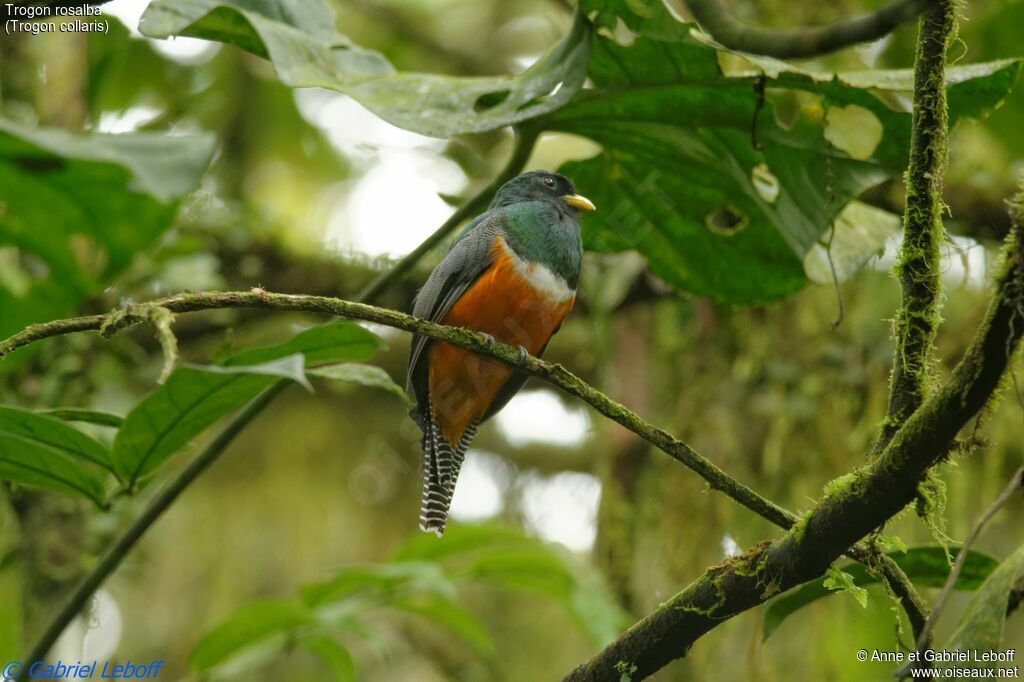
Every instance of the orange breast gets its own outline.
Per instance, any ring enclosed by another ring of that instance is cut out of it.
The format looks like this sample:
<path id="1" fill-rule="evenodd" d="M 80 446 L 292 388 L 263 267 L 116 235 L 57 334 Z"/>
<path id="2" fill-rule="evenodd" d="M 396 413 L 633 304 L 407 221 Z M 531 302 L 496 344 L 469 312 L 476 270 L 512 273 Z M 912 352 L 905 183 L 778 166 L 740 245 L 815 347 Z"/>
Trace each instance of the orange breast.
<path id="1" fill-rule="evenodd" d="M 535 288 L 516 271 L 516 264 L 499 236 L 490 251 L 494 263 L 454 305 L 442 321 L 446 325 L 458 326 L 486 333 L 505 343 L 526 348 L 529 353 L 535 355 L 541 351 L 573 307 L 574 295 L 562 302 L 552 302 L 545 293 Z M 444 439 L 454 446 L 468 425 L 484 415 L 500 389 L 513 374 L 507 365 L 441 342 L 433 342 L 429 351 L 429 387 L 433 414 L 441 426 Z"/>

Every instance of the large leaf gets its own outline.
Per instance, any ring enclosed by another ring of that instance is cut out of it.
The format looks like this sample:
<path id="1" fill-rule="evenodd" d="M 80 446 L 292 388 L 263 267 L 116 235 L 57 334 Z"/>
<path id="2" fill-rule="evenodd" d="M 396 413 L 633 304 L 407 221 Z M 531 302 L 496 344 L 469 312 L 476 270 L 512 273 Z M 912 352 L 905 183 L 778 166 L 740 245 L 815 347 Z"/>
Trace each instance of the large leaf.
<path id="1" fill-rule="evenodd" d="M 1024 546 L 1021 546 L 995 569 L 977 590 L 961 619 L 959 626 L 944 647 L 947 650 L 974 651 L 986 651 L 1001 648 L 1009 596 L 1017 581 L 1024 577 Z M 991 667 L 991 663 L 971 661 L 972 667 Z"/>
<path id="2" fill-rule="evenodd" d="M 100 506 L 105 502 L 105 476 L 94 465 L 112 472 L 111 455 L 104 446 L 56 418 L 8 407 L 0 407 L 0 479 L 86 496 Z"/>
<path id="3" fill-rule="evenodd" d="M 390 63 L 378 53 L 358 47 L 336 31 L 333 13 L 322 0 L 157 0 L 149 5 L 140 22 L 140 31 L 149 36 L 163 38 L 180 35 L 231 43 L 271 61 L 282 83 L 294 87 L 324 87 L 347 94 L 385 120 L 409 130 L 438 137 L 496 129 L 550 112 L 568 101 L 584 81 L 589 46 L 589 25 L 578 19 L 567 36 L 549 54 L 519 76 L 460 78 L 418 73 L 396 73 Z"/>
<path id="4" fill-rule="evenodd" d="M 911 548 L 905 554 L 896 552 L 889 554 L 916 585 L 941 588 L 947 578 L 950 568 L 945 548 L 928 546 Z M 772 600 L 765 609 L 763 638 L 768 638 L 788 616 L 812 602 L 835 593 L 824 585 L 820 579 L 804 584 Z M 971 549 L 955 584 L 955 590 L 976 590 L 997 567 L 999 563 L 990 556 Z M 879 583 L 879 578 L 869 573 L 862 564 L 851 564 L 843 567 L 843 571 L 851 576 L 858 587 Z"/>
<path id="5" fill-rule="evenodd" d="M 150 246 L 171 223 L 181 197 L 197 183 L 213 151 L 213 138 L 206 136 L 174 136 L 154 133 L 76 136 L 60 130 L 26 127 L 0 118 L 0 311 L 0 337 L 6 337 L 31 322 L 65 317 L 75 311 L 80 303 L 124 269 L 134 255 Z"/>
<path id="6" fill-rule="evenodd" d="M 127 416 L 114 442 L 114 461 L 116 469 L 125 480 L 134 482 L 147 474 L 215 421 L 244 404 L 275 382 L 283 378 L 305 383 L 304 366 L 309 363 L 345 360 L 366 360 L 381 346 L 380 340 L 366 329 L 348 321 L 337 321 L 308 329 L 279 345 L 245 350 L 214 367 L 184 366 L 174 371 L 164 384 L 138 404 Z"/>
<path id="7" fill-rule="evenodd" d="M 785 127 L 778 120 L 771 98 L 757 114 L 756 71 L 726 76 L 719 64 L 720 51 L 703 39 L 692 24 L 677 22 L 658 3 L 594 1 L 583 3 L 601 29 L 595 35 L 589 74 L 595 88 L 579 92 L 568 105 L 544 117 L 539 123 L 544 128 L 584 135 L 602 144 L 603 152 L 591 159 L 568 163 L 561 168 L 600 207 L 583 232 L 587 248 L 601 251 L 637 250 L 647 258 L 653 271 L 675 287 L 729 303 L 763 302 L 784 296 L 805 284 L 803 260 L 849 201 L 866 189 L 899 172 L 906 165 L 911 115 L 892 107 L 872 92 L 882 90 L 889 100 L 908 85 L 905 73 L 812 75 L 776 61 L 761 60 L 758 65 L 766 76 L 769 93 L 798 89 L 820 95 L 821 101 L 803 106 Z M 983 113 L 998 105 L 1018 77 L 1019 60 L 951 69 L 949 98 L 952 118 Z M 759 150 L 750 140 L 755 121 Z M 860 252 L 852 260 L 865 260 Z"/>

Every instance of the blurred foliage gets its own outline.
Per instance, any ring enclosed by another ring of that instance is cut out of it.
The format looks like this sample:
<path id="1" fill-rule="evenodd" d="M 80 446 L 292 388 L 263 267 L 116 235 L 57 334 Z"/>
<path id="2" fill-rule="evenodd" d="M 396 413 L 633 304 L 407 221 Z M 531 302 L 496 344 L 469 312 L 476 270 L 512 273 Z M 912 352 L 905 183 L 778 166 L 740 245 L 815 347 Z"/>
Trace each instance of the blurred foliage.
<path id="1" fill-rule="evenodd" d="M 159 0 L 146 9 L 144 34 L 197 36 L 218 42 L 154 41 L 112 19 L 110 35 L 5 37 L 0 43 L 0 337 L 33 321 L 96 312 L 181 289 L 249 288 L 351 296 L 389 262 L 344 248 L 355 232 L 348 210 L 358 189 L 389 154 L 427 179 L 453 168 L 460 181 L 443 192 L 466 197 L 504 165 L 511 122 L 545 131 L 529 165 L 560 166 L 601 209 L 587 225 L 588 252 L 579 308 L 547 352 L 779 503 L 798 510 L 861 459 L 884 412 L 891 349 L 888 324 L 899 290 L 888 276 L 909 128 L 907 101 L 915 31 L 906 26 L 884 41 L 797 66 L 721 51 L 654 1 L 583 0 L 593 31 L 564 4 L 547 0 L 340 0 L 334 2 Z M 488 424 L 478 440 L 499 504 L 494 524 L 455 524 L 442 542 L 416 533 L 418 435 L 394 397 L 406 350 L 404 336 L 342 323 L 316 327 L 307 316 L 220 311 L 176 319 L 178 363 L 160 386 L 166 351 L 146 325 L 107 342 L 91 336 L 57 338 L 0 362 L 0 476 L 15 483 L 0 492 L 0 657 L 13 657 L 40 631 L 66 591 L 147 501 L 150 487 L 130 484 L 165 481 L 222 417 L 281 375 L 329 389 L 313 395 L 292 388 L 150 533 L 110 585 L 126 625 L 115 657 L 167 659 L 169 676 L 210 675 L 246 679 L 555 679 L 614 636 L 634 617 L 654 607 L 723 555 L 774 534 L 776 529 L 704 488 L 692 474 L 596 417 L 585 441 L 568 445 L 527 441 Z M 951 233 L 968 237 L 950 245 L 939 373 L 962 352 L 984 307 L 981 282 L 1006 223 L 1002 202 L 1024 168 L 1019 30 L 1024 2 L 983 0 L 967 4 L 952 57 L 950 105 L 956 124 L 946 185 Z M 893 605 L 862 567 L 842 565 L 829 576 L 834 587 L 865 591 L 866 607 L 829 595 L 825 576 L 715 630 L 657 679 L 790 679 L 795 660 L 808 679 L 889 680 L 889 666 L 854 663 L 854 648 L 895 649 Z M 1024 643 L 1023 619 L 996 613 L 1020 573 L 1019 498 L 990 524 L 938 628 L 937 642 Z M 949 487 L 947 533 L 961 539 L 1024 455 L 1020 396 L 1013 381 L 965 451 L 942 475 Z M 574 554 L 537 538 L 551 531 L 530 512 L 538 481 L 556 481 L 566 470 L 601 479 L 596 550 Z M 913 514 L 888 524 L 912 548 L 894 555 L 930 602 L 947 568 Z M 832 6 L 761 0 L 730 3 L 741 17 L 780 26 L 829 21 L 876 5 L 851 0 Z M 384 304 L 406 308 L 436 254 L 387 294 Z M 404 136 L 326 90 L 290 89 L 311 84 L 347 94 L 388 122 L 444 141 Z M 829 255 L 836 267 L 845 314 L 838 329 Z"/>
<path id="2" fill-rule="evenodd" d="M 346 638 L 367 638 L 387 656 L 387 647 L 375 639 L 379 619 L 403 613 L 422 618 L 429 624 L 441 626 L 465 642 L 500 675 L 495 646 L 485 625 L 460 604 L 460 592 L 475 588 L 533 591 L 561 602 L 597 647 L 606 644 L 628 623 L 623 613 L 586 567 L 566 553 L 542 545 L 510 529 L 492 525 L 453 526 L 442 545 L 419 535 L 400 548 L 391 562 L 343 567 L 327 579 L 301 587 L 299 596 L 291 600 L 268 600 L 247 604 L 206 635 L 195 646 L 188 660 L 199 674 L 221 669 L 237 675 L 249 672 L 252 667 L 278 657 L 289 647 L 306 648 L 325 659 L 338 680 L 355 679 L 355 666 L 342 641 Z"/>

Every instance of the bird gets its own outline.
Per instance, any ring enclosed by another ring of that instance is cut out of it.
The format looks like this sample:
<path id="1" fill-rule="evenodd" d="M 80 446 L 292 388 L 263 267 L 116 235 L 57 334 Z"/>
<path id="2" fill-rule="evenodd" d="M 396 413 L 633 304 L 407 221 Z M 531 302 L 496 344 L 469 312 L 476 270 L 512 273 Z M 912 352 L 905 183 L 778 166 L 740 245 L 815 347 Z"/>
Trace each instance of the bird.
<path id="1" fill-rule="evenodd" d="M 500 186 L 487 210 L 473 220 L 455 239 L 415 297 L 413 315 L 442 324 L 470 329 L 498 341 L 518 347 L 521 353 L 540 356 L 574 305 L 583 252 L 579 219 L 582 213 L 595 210 L 593 202 L 578 194 L 572 182 L 564 175 L 540 170 L 522 173 Z M 499 361 L 420 335 L 412 336 L 406 384 L 413 406 L 408 414 L 422 431 L 422 493 L 419 524 L 421 530 L 443 536 L 459 472 L 467 449 L 481 423 L 500 411 L 524 385 L 528 377 Z"/>

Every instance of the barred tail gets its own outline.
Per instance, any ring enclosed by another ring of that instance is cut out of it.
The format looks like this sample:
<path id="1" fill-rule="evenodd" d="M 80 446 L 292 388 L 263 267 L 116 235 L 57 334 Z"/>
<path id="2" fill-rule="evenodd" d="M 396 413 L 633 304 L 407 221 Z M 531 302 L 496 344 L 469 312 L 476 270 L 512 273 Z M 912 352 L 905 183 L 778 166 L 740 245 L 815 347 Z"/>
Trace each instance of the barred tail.
<path id="1" fill-rule="evenodd" d="M 440 425 L 432 415 L 428 415 L 428 427 L 425 431 L 421 445 L 423 454 L 423 487 L 419 523 L 420 529 L 426 532 L 433 531 L 439 538 L 443 535 L 458 476 L 468 447 L 477 430 L 477 422 L 472 422 L 465 431 L 454 449 L 443 437 Z"/>

